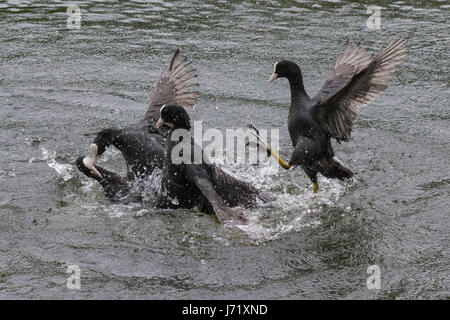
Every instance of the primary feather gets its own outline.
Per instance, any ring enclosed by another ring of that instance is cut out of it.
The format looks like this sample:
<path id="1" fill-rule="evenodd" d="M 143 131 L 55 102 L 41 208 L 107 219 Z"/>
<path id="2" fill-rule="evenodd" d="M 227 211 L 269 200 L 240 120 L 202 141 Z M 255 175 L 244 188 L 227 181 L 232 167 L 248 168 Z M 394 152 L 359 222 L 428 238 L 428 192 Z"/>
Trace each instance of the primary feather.
<path id="1" fill-rule="evenodd" d="M 399 70 L 398 66 L 405 61 L 408 54 L 408 48 L 405 44 L 407 40 L 404 37 L 380 49 L 377 55 L 367 55 L 367 50 L 360 49 L 359 43 L 355 49 L 351 50 L 348 41 L 343 53 L 338 56 L 335 66 L 330 72 L 324 85 L 313 99 L 317 103 L 314 107 L 314 113 L 316 118 L 324 129 L 333 137 L 338 141 L 346 141 L 350 140 L 352 127 L 361 107 L 374 99 L 383 92 L 385 91 L 392 76 L 395 71 Z"/>
<path id="2" fill-rule="evenodd" d="M 194 109 L 198 99 L 199 91 L 191 91 L 191 89 L 199 86 L 198 82 L 192 83 L 192 80 L 197 77 L 196 70 L 190 67 L 191 62 L 188 62 L 186 58 L 180 58 L 180 50 L 177 50 L 169 63 L 165 68 L 162 73 L 159 80 L 154 88 L 149 92 L 149 105 L 146 113 L 144 117 L 146 121 L 152 121 L 156 122 L 159 118 L 159 110 L 164 105 L 178 105 L 190 110 Z"/>

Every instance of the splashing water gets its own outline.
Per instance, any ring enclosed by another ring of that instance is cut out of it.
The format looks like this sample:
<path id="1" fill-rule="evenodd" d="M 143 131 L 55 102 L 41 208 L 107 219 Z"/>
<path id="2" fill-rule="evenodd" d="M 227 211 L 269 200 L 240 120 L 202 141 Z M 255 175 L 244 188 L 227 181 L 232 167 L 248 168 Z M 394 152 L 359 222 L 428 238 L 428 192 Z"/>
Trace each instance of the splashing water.
<path id="1" fill-rule="evenodd" d="M 300 230 L 305 227 L 313 227 L 320 224 L 321 221 L 304 219 L 306 216 L 321 210 L 322 205 L 331 206 L 335 205 L 346 191 L 348 186 L 338 181 L 321 177 L 320 184 L 320 193 L 316 195 L 312 194 L 307 177 L 303 182 L 300 168 L 285 171 L 271 165 L 270 161 L 264 161 L 255 166 L 235 165 L 219 166 L 226 172 L 253 185 L 262 191 L 271 194 L 276 199 L 267 203 L 260 202 L 255 208 L 245 210 L 250 224 L 236 226 L 253 240 L 258 241 L 272 240 L 287 232 Z M 304 181 L 309 184 L 304 185 Z"/>
<path id="2" fill-rule="evenodd" d="M 41 160 L 45 160 L 48 166 L 51 168 L 55 169 L 56 172 L 62 177 L 64 181 L 67 181 L 72 178 L 73 167 L 71 165 L 58 163 L 56 160 L 56 151 L 50 151 L 45 148 L 46 147 L 42 147 L 40 148 L 42 155 L 42 156 Z"/>

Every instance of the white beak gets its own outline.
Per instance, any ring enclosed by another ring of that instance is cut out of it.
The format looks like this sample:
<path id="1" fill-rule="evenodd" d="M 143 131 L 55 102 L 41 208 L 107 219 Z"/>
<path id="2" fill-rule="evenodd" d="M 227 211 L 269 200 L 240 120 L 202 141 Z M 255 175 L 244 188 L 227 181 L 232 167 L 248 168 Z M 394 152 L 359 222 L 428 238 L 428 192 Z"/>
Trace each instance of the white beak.
<path id="1" fill-rule="evenodd" d="M 159 128 L 164 124 L 164 121 L 161 119 L 163 118 L 159 118 L 159 119 L 156 124 L 156 128 L 160 129 Z"/>
<path id="2" fill-rule="evenodd" d="M 268 81 L 270 83 L 271 83 L 277 79 L 278 75 L 278 74 L 274 72 L 270 77 Z"/>
<path id="3" fill-rule="evenodd" d="M 98 155 L 98 146 L 95 144 L 91 144 L 90 146 L 90 150 L 93 154 L 93 155 L 97 157 Z"/>
<path id="4" fill-rule="evenodd" d="M 98 158 L 98 146 L 95 144 L 91 144 L 90 147 L 90 151 L 93 153 L 94 157 L 95 158 L 86 157 L 83 159 L 83 163 L 85 166 L 87 168 L 91 170 L 91 172 L 97 176 L 102 179 L 102 175 L 99 172 L 95 167 L 96 162 Z"/>
<path id="5" fill-rule="evenodd" d="M 102 176 L 95 167 L 95 165 L 96 159 L 94 158 L 86 157 L 83 159 L 83 163 L 86 168 L 90 169 L 92 173 L 99 177 L 101 180 L 102 178 Z"/>

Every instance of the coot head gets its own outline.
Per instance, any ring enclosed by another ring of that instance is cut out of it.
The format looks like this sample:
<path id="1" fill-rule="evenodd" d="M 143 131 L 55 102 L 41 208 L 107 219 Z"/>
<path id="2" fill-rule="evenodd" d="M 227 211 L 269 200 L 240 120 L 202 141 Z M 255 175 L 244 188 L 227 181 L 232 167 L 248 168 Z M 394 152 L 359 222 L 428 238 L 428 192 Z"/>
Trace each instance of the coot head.
<path id="1" fill-rule="evenodd" d="M 87 176 L 96 180 L 99 181 L 103 178 L 102 176 L 95 166 L 96 159 L 94 158 L 95 159 L 88 157 L 78 157 L 76 161 L 77 168 L 83 173 Z"/>
<path id="2" fill-rule="evenodd" d="M 163 105 L 160 110 L 160 118 L 157 123 L 155 127 L 160 128 L 164 123 L 176 129 L 180 128 L 188 130 L 191 128 L 189 115 L 183 107 L 174 105 Z"/>
<path id="3" fill-rule="evenodd" d="M 286 77 L 284 78 L 292 79 L 296 77 L 301 76 L 301 71 L 298 65 L 295 63 L 291 61 L 287 60 L 282 60 L 284 61 L 276 62 L 274 65 L 274 70 L 272 74 L 269 79 L 269 83 L 271 83 L 277 79 L 277 78 L 281 78 Z"/>

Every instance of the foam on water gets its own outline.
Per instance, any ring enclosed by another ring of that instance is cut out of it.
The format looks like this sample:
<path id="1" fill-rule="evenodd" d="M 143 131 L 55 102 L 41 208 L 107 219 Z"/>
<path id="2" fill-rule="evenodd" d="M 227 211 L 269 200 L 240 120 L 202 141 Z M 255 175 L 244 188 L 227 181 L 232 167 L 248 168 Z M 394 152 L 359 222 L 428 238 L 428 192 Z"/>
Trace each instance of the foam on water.
<path id="1" fill-rule="evenodd" d="M 299 231 L 306 226 L 310 227 L 320 224 L 320 221 L 316 220 L 305 222 L 304 216 L 319 210 L 324 205 L 332 206 L 337 202 L 346 189 L 342 182 L 320 178 L 321 189 L 317 195 L 313 194 L 310 185 L 306 188 L 302 185 L 295 184 L 296 193 L 287 192 L 288 186 L 291 182 L 282 182 L 281 186 L 278 180 L 278 188 L 282 187 L 282 192 L 271 192 L 269 193 L 277 198 L 273 201 L 268 203 L 259 203 L 257 208 L 248 210 L 250 224 L 238 226 L 250 237 L 257 240 L 271 240 L 276 238 L 285 233 L 292 231 Z M 267 184 L 276 183 L 266 176 L 266 184 L 257 182 L 261 178 L 254 178 L 253 181 L 257 187 L 266 192 Z M 291 175 L 298 175 L 304 173 L 298 169 Z M 253 177 L 260 177 L 256 174 L 252 174 Z M 261 171 L 267 170 L 262 166 Z M 249 174 L 244 172 L 243 176 Z"/>
<path id="2" fill-rule="evenodd" d="M 307 179 L 298 181 L 298 176 L 302 176 L 303 170 L 293 168 L 287 172 L 272 165 L 271 161 L 264 161 L 256 165 L 243 164 L 233 165 L 217 164 L 221 169 L 237 178 L 249 183 L 272 196 L 274 200 L 267 203 L 259 201 L 255 208 L 243 209 L 249 220 L 249 225 L 238 225 L 237 228 L 242 231 L 253 241 L 262 241 L 274 239 L 285 233 L 292 231 L 300 231 L 303 227 L 318 225 L 320 221 L 304 221 L 304 216 L 311 213 L 322 205 L 333 205 L 347 189 L 342 182 L 321 178 L 320 183 L 321 189 L 318 195 L 312 195 L 310 184 Z M 113 218 L 119 218 L 127 215 L 139 217 L 150 214 L 156 209 L 155 205 L 160 188 L 162 169 L 156 169 L 148 178 L 132 184 L 132 194 L 142 200 L 138 202 L 130 202 L 131 197 L 124 203 L 101 203 L 104 199 L 103 191 L 98 183 L 80 174 L 81 188 L 76 192 L 80 192 L 92 202 L 83 206 L 86 212 L 101 212 Z M 65 182 L 73 177 L 74 166 L 68 164 L 56 162 L 56 152 L 45 148 L 41 146 L 42 158 Z M 109 167 L 122 156 L 118 150 L 111 148 L 106 150 L 99 161 L 104 165 Z M 228 241 L 226 233 L 214 237 L 218 242 Z M 172 199 L 172 203 L 176 204 L 179 199 Z M 231 230 L 225 227 L 223 231 Z M 117 167 L 112 171 L 117 171 Z"/>

